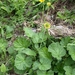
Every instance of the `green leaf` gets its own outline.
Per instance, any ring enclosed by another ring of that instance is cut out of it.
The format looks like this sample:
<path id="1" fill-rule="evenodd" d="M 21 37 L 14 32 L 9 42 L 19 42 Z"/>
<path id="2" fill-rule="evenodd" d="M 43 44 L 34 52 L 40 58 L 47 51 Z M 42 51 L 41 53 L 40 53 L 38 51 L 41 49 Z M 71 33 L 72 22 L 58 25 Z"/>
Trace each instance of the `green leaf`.
<path id="1" fill-rule="evenodd" d="M 3 28 L 1 28 L 1 34 L 3 38 L 5 34 L 5 33 Z"/>
<path id="2" fill-rule="evenodd" d="M 39 63 L 40 62 L 37 61 L 33 62 L 33 70 L 34 70 L 38 69 L 39 65 Z"/>
<path id="3" fill-rule="evenodd" d="M 24 37 L 20 37 L 16 39 L 13 44 L 14 44 L 14 46 L 17 51 L 22 50 L 28 47 L 29 45 L 30 47 L 30 41 L 28 40 Z"/>
<path id="4" fill-rule="evenodd" d="M 7 24 L 6 28 L 6 32 L 9 33 L 13 31 L 15 29 L 11 26 L 8 26 Z"/>
<path id="5" fill-rule="evenodd" d="M 32 69 L 30 69 L 28 73 L 30 75 L 37 75 L 35 71 Z M 25 74 L 24 73 L 24 75 L 25 75 Z"/>
<path id="6" fill-rule="evenodd" d="M 51 67 L 51 60 L 49 59 L 40 57 L 39 69 L 42 70 L 49 70 Z"/>
<path id="7" fill-rule="evenodd" d="M 72 75 L 75 75 L 75 67 L 72 72 Z"/>
<path id="8" fill-rule="evenodd" d="M 19 54 L 17 54 L 15 60 L 15 67 L 19 70 L 25 70 L 26 68 L 26 64 L 25 57 L 23 55 Z"/>
<path id="9" fill-rule="evenodd" d="M 65 74 L 68 75 L 72 75 L 72 67 L 68 66 L 65 66 L 64 69 L 66 71 Z"/>
<path id="10" fill-rule="evenodd" d="M 4 39 L 0 38 L 0 47 L 1 49 L 5 49 L 7 46 L 7 41 Z"/>
<path id="11" fill-rule="evenodd" d="M 54 75 L 54 72 L 51 70 L 47 72 L 47 75 Z"/>
<path id="12" fill-rule="evenodd" d="M 7 50 L 9 54 L 11 54 L 15 53 L 14 47 L 12 46 L 10 46 Z"/>
<path id="13" fill-rule="evenodd" d="M 26 27 L 24 29 L 25 33 L 28 37 L 32 37 L 35 33 L 36 32 L 32 32 L 34 31 L 30 28 Z"/>
<path id="14" fill-rule="evenodd" d="M 58 75 L 64 75 L 62 73 L 58 73 Z"/>
<path id="15" fill-rule="evenodd" d="M 18 74 L 23 75 L 25 72 L 25 70 L 19 70 L 16 68 L 14 68 L 15 73 Z"/>
<path id="16" fill-rule="evenodd" d="M 75 67 L 74 69 L 70 66 L 66 66 L 64 67 L 65 73 L 65 75 L 75 75 Z"/>
<path id="17" fill-rule="evenodd" d="M 75 63 L 75 60 L 74 62 L 70 56 L 69 57 L 64 59 L 64 65 L 66 66 L 71 65 Z"/>
<path id="18" fill-rule="evenodd" d="M 40 56 L 44 57 L 42 58 L 47 58 L 51 59 L 51 55 L 48 51 L 47 47 L 42 47 L 44 48 L 40 48 L 38 51 Z"/>
<path id="19" fill-rule="evenodd" d="M 26 67 L 31 67 L 32 63 L 32 58 L 30 57 L 26 57 Z"/>
<path id="20" fill-rule="evenodd" d="M 12 33 L 6 33 L 6 39 L 10 38 L 14 35 Z"/>
<path id="21" fill-rule="evenodd" d="M 67 51 L 68 49 L 70 56 L 71 54 L 72 59 L 75 60 L 75 44 L 73 43 L 69 43 L 67 46 Z"/>
<path id="22" fill-rule="evenodd" d="M 62 60 L 61 59 L 66 53 L 66 52 L 62 46 L 57 42 L 56 43 L 52 43 L 50 46 L 49 44 L 48 51 L 51 52 L 52 56 L 58 60 Z"/>
<path id="23" fill-rule="evenodd" d="M 33 70 L 35 70 L 39 68 L 39 70 L 49 70 L 51 67 L 51 60 L 47 58 L 44 58 L 40 57 L 40 63 L 39 61 L 35 61 L 33 64 Z"/>
<path id="24" fill-rule="evenodd" d="M 0 5 L 4 4 L 2 3 L 4 2 L 0 1 Z"/>
<path id="25" fill-rule="evenodd" d="M 44 34 L 46 33 L 41 32 L 40 33 L 36 33 L 32 38 L 33 43 L 41 43 L 47 40 L 47 35 Z"/>
<path id="26" fill-rule="evenodd" d="M 24 53 L 31 56 L 36 56 L 36 55 L 35 51 L 32 50 L 28 48 L 27 48 L 23 50 L 22 49 L 22 53 Z"/>
<path id="27" fill-rule="evenodd" d="M 61 19 L 65 19 L 65 15 L 64 17 L 61 12 L 57 12 L 57 17 Z"/>
<path id="28" fill-rule="evenodd" d="M 31 67 L 32 63 L 32 58 L 30 57 L 26 57 L 22 54 L 17 54 L 15 60 L 15 67 L 19 70 L 25 70 L 26 68 Z"/>
<path id="29" fill-rule="evenodd" d="M 6 71 L 6 67 L 3 63 L 1 66 L 1 72 L 5 73 Z"/>
<path id="30" fill-rule="evenodd" d="M 2 6 L 1 9 L 2 9 L 8 13 L 10 12 L 9 7 L 5 6 Z"/>
<path id="31" fill-rule="evenodd" d="M 52 71 L 51 70 L 46 72 L 46 71 L 41 70 L 37 70 L 37 75 L 54 75 L 54 72 Z"/>
<path id="32" fill-rule="evenodd" d="M 32 38 L 33 43 L 39 43 L 39 38 L 37 32 Z"/>
<path id="33" fill-rule="evenodd" d="M 6 50 L 7 45 L 7 41 L 4 39 L 0 38 L 0 53 L 5 50 Z"/>
<path id="34" fill-rule="evenodd" d="M 65 37 L 61 39 L 60 44 L 64 47 L 68 46 L 67 45 L 70 41 L 70 37 Z"/>
<path id="35" fill-rule="evenodd" d="M 37 75 L 46 75 L 46 71 L 38 70 L 37 73 Z"/>

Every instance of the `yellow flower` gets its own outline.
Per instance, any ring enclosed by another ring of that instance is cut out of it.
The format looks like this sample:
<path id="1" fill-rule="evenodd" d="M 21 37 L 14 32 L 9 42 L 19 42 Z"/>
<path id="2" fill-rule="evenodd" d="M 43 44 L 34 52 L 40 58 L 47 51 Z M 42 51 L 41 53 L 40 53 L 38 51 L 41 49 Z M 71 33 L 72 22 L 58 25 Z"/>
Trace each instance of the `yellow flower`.
<path id="1" fill-rule="evenodd" d="M 46 0 L 39 0 L 40 2 L 41 3 L 45 1 Z"/>
<path id="2" fill-rule="evenodd" d="M 47 2 L 47 6 L 51 6 L 51 3 L 49 2 Z"/>
<path id="3" fill-rule="evenodd" d="M 51 25 L 49 22 L 45 22 L 47 23 L 44 23 L 44 27 L 47 29 L 48 29 L 52 26 Z"/>

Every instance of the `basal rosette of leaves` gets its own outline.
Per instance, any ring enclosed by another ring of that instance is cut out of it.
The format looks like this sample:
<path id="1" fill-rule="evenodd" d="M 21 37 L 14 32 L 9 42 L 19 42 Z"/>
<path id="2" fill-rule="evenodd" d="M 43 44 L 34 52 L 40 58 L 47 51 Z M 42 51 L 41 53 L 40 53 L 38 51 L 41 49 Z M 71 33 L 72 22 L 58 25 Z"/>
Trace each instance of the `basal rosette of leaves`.
<path id="1" fill-rule="evenodd" d="M 8 47 L 7 41 L 3 38 L 0 39 L 0 57 L 1 55 L 0 61 L 1 59 L 0 74 L 2 75 L 3 73 L 5 74 L 9 74 L 11 71 L 11 69 L 15 71 L 13 72 L 19 75 L 23 75 L 25 74 L 32 75 L 56 75 L 54 74 L 59 75 L 75 75 L 75 65 L 74 67 L 75 61 L 75 38 L 66 37 L 58 39 L 57 37 L 57 39 L 49 35 L 46 29 L 45 28 L 43 29 L 39 32 L 35 32 L 31 29 L 33 28 L 24 27 L 26 28 L 23 29 L 24 31 L 25 36 L 20 36 L 15 39 L 12 45 L 13 46 Z M 3 62 L 4 60 L 4 64 Z"/>
<path id="2" fill-rule="evenodd" d="M 65 37 L 60 39 L 54 39 L 52 36 L 48 35 L 46 31 L 45 32 L 41 31 L 38 33 L 39 32 L 34 33 L 36 32 L 32 32 L 34 31 L 30 28 L 26 27 L 25 29 L 24 27 L 25 35 L 27 36 L 23 37 L 20 37 L 16 38 L 16 39 L 13 44 L 14 48 L 14 49 L 16 52 L 16 54 L 14 62 L 14 70 L 16 74 L 26 74 L 33 75 L 31 74 L 38 75 L 53 75 L 57 74 L 60 75 L 74 75 L 74 71 L 75 67 L 74 65 L 75 59 L 74 50 L 75 44 L 74 46 L 73 41 L 74 39 L 69 38 L 71 37 Z M 59 43 L 58 41 L 59 40 Z"/>

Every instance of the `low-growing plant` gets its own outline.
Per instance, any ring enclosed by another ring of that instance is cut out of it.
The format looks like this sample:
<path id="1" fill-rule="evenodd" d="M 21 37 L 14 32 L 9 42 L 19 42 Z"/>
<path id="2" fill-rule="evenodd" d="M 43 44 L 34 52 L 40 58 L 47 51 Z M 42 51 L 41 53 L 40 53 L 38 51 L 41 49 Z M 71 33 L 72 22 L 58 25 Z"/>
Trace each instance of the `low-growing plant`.
<path id="1" fill-rule="evenodd" d="M 22 75 L 26 74 L 29 75 L 56 75 L 54 74 L 59 75 L 73 75 L 75 74 L 74 69 L 75 71 L 75 65 L 74 67 L 75 61 L 75 51 L 74 53 L 75 45 L 75 38 L 66 37 L 59 39 L 58 37 L 57 39 L 53 37 L 48 34 L 48 28 L 50 28 L 50 24 L 46 22 L 44 25 L 44 27 L 42 27 L 40 32 L 34 32 L 31 28 L 25 27 L 24 26 L 25 36 L 17 37 L 16 39 L 10 47 L 9 48 L 6 40 L 1 38 L 0 41 L 0 57 L 1 55 L 0 62 L 1 60 L 0 65 L 1 65 L 0 68 L 0 73 L 1 75 L 10 74 L 12 71 L 17 74 Z"/>
<path id="2" fill-rule="evenodd" d="M 75 40 L 73 38 L 73 40 L 69 37 L 64 37 L 66 38 L 59 39 L 59 43 L 57 38 L 56 40 L 54 39 L 49 35 L 48 36 L 47 30 L 43 29 L 45 30 L 42 29 L 40 32 L 34 33 L 36 32 L 33 32 L 31 28 L 26 27 L 24 28 L 25 34 L 28 37 L 19 37 L 15 40 L 13 44 L 14 46 L 14 48 L 16 52 L 17 53 L 15 59 L 14 66 L 15 70 L 14 68 L 15 73 L 23 75 L 26 74 L 31 75 L 35 74 L 33 75 L 56 75 L 54 74 L 59 75 L 74 75 L 75 73 L 74 71 L 75 67 L 74 65 L 75 57 L 74 51 L 75 47 L 74 49 L 75 45 L 74 44 L 75 42 L 71 42 Z"/>

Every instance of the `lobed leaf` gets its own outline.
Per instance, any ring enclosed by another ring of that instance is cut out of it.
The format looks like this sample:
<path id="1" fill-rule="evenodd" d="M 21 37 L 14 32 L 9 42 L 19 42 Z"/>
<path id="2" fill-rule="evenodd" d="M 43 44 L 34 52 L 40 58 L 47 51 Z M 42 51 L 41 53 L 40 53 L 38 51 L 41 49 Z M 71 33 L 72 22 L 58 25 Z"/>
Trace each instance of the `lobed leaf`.
<path id="1" fill-rule="evenodd" d="M 26 64 L 25 57 L 23 55 L 19 54 L 17 54 L 15 60 L 15 67 L 19 70 L 25 70 L 26 68 L 25 62 Z"/>
<path id="2" fill-rule="evenodd" d="M 50 46 L 49 44 L 48 51 L 51 52 L 52 56 L 58 60 L 61 60 L 62 58 L 66 53 L 65 49 L 57 42 L 56 43 L 52 43 Z"/>
<path id="3" fill-rule="evenodd" d="M 30 46 L 30 41 L 25 38 L 26 37 L 20 37 L 16 39 L 13 44 L 15 48 L 17 51 L 22 50 Z"/>
<path id="4" fill-rule="evenodd" d="M 73 68 L 70 66 L 64 66 L 65 74 L 66 75 L 75 75 L 75 68 Z"/>
<path id="5" fill-rule="evenodd" d="M 34 37 L 32 36 L 36 33 L 34 32 L 32 32 L 34 31 L 30 28 L 26 27 L 24 28 L 25 34 L 29 37 Z"/>
<path id="6" fill-rule="evenodd" d="M 22 54 L 17 54 L 15 60 L 15 67 L 19 70 L 24 70 L 28 68 L 29 67 L 31 67 L 32 62 L 32 58 L 30 57 L 26 57 Z"/>
<path id="7" fill-rule="evenodd" d="M 49 70 L 51 67 L 51 60 L 49 59 L 40 57 L 39 69 L 42 70 Z"/>
<path id="8" fill-rule="evenodd" d="M 41 43 L 47 40 L 47 36 L 45 36 L 45 33 L 41 32 L 40 33 L 36 33 L 32 38 L 33 43 Z"/>

